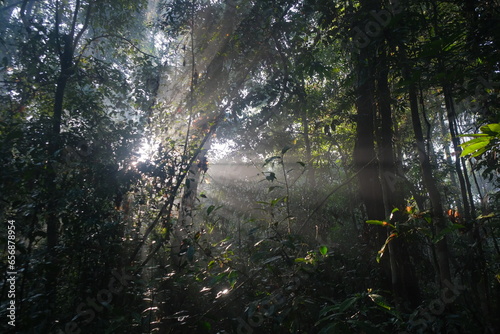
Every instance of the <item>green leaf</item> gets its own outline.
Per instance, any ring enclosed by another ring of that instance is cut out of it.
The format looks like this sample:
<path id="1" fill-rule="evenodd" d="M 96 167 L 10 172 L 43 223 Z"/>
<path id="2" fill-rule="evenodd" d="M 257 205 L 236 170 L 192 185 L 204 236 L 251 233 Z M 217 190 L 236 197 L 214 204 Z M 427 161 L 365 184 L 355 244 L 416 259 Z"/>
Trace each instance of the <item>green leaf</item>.
<path id="1" fill-rule="evenodd" d="M 387 226 L 392 227 L 390 228 L 394 228 L 396 227 L 392 224 L 385 222 L 387 221 L 373 220 L 367 220 L 366 223 L 374 225 Z"/>
<path id="2" fill-rule="evenodd" d="M 270 175 L 266 175 L 266 180 L 273 182 L 273 181 L 277 179 L 276 176 L 277 175 L 273 172 L 264 172 L 269 174 Z"/>
<path id="3" fill-rule="evenodd" d="M 500 136 L 500 124 L 498 123 L 493 123 L 495 124 L 490 124 L 480 127 L 480 130 L 484 133 L 497 137 Z"/>
<path id="4" fill-rule="evenodd" d="M 477 157 L 481 155 L 491 148 L 491 146 L 495 140 L 500 139 L 500 123 L 494 123 L 483 126 L 479 129 L 484 133 L 478 134 L 473 134 L 461 135 L 465 136 L 475 137 L 474 138 L 460 145 L 460 146 L 464 148 L 460 156 L 463 157 L 469 155 L 473 157 Z"/>
<path id="5" fill-rule="evenodd" d="M 494 213 L 489 213 L 491 214 L 481 215 L 476 218 L 477 220 L 484 219 L 492 218 L 496 216 Z"/>
<path id="6" fill-rule="evenodd" d="M 328 250 L 329 249 L 325 246 L 320 246 L 319 249 L 319 253 L 320 251 L 321 255 L 325 256 L 327 254 Z"/>
<path id="7" fill-rule="evenodd" d="M 277 204 L 282 201 L 286 201 L 287 197 L 288 196 L 284 196 L 284 197 L 274 199 L 269 203 L 271 207 L 273 207 Z"/>
<path id="8" fill-rule="evenodd" d="M 343 301 L 339 306 L 339 312 L 344 312 L 348 309 L 350 308 L 357 302 L 358 298 L 359 297 L 352 297 Z"/>
<path id="9" fill-rule="evenodd" d="M 463 134 L 457 136 L 459 137 L 489 137 L 489 135 L 485 133 L 480 133 L 482 134 Z M 463 145 L 462 143 L 461 145 Z"/>
<path id="10" fill-rule="evenodd" d="M 390 220 L 392 220 L 394 216 L 394 213 L 398 212 L 399 210 L 398 208 L 394 208 L 391 212 L 390 216 Z M 394 229 L 394 226 L 390 224 L 388 225 L 392 226 Z"/>
<path id="11" fill-rule="evenodd" d="M 291 147 L 287 146 L 286 146 L 281 150 L 281 154 L 284 155 L 287 151 L 291 149 Z"/>
<path id="12" fill-rule="evenodd" d="M 490 142 L 489 137 L 483 137 L 481 138 L 477 138 L 467 142 L 461 145 L 464 145 L 464 148 L 460 156 L 461 157 L 463 157 L 467 155 L 472 154 L 477 151 L 481 149 L 485 149 L 486 147 Z"/>
<path id="13" fill-rule="evenodd" d="M 336 328 L 338 327 L 338 323 L 337 322 L 333 322 L 329 324 L 326 327 L 322 328 L 318 334 L 326 334 L 333 333 Z"/>
<path id="14" fill-rule="evenodd" d="M 382 296 L 377 294 L 369 294 L 370 299 L 379 306 L 388 310 L 391 310 L 391 307 L 390 307 Z"/>
<path id="15" fill-rule="evenodd" d="M 271 192 L 277 188 L 283 188 L 280 186 L 273 186 L 268 188 L 268 192 Z"/>
<path id="16" fill-rule="evenodd" d="M 214 205 L 210 205 L 207 209 L 207 215 L 209 215 L 213 212 L 223 207 L 221 206 L 215 207 Z"/>
<path id="17" fill-rule="evenodd" d="M 478 150 L 473 154 L 470 156 L 474 157 L 477 157 L 481 155 L 487 151 L 488 149 L 488 147 L 484 147 Z"/>
<path id="18" fill-rule="evenodd" d="M 204 322 L 200 322 L 202 323 L 200 324 L 203 329 L 207 331 L 210 331 L 212 327 L 210 323 L 206 321 L 202 321 Z"/>
<path id="19" fill-rule="evenodd" d="M 368 224 L 379 225 L 383 225 L 384 222 L 379 220 L 367 220 L 366 223 Z"/>

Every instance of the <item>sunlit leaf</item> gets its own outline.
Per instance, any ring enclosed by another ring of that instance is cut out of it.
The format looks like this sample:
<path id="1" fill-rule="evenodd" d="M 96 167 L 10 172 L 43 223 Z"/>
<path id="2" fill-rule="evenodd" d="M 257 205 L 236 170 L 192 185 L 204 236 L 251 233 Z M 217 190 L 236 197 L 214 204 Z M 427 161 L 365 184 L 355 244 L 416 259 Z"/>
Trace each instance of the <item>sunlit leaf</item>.
<path id="1" fill-rule="evenodd" d="M 378 294 L 369 294 L 370 299 L 379 306 L 384 308 L 388 310 L 391 310 L 391 307 L 390 307 L 382 296 Z"/>
<path id="2" fill-rule="evenodd" d="M 484 149 L 490 142 L 490 140 L 486 137 L 482 138 L 477 138 L 463 144 L 461 144 L 465 146 L 460 156 L 463 157 L 472 154 L 481 149 Z"/>
<path id="3" fill-rule="evenodd" d="M 384 226 L 388 226 L 394 228 L 396 227 L 394 225 L 389 223 L 385 221 L 375 220 L 367 220 L 366 223 L 368 224 Z"/>
<path id="4" fill-rule="evenodd" d="M 481 215 L 476 218 L 478 220 L 492 218 L 496 216 L 495 213 L 491 213 L 489 214 Z"/>
<path id="5" fill-rule="evenodd" d="M 495 124 L 490 124 L 480 127 L 480 130 L 484 133 L 488 134 L 489 135 L 496 136 L 500 135 L 500 124 L 498 123 L 493 123 Z"/>
<path id="6" fill-rule="evenodd" d="M 267 239 L 263 239 L 254 244 L 254 248 L 255 247 L 259 245 Z"/>
<path id="7" fill-rule="evenodd" d="M 366 223 L 368 224 L 379 225 L 383 225 L 383 221 L 377 220 L 367 220 Z"/>
<path id="8" fill-rule="evenodd" d="M 159 309 L 159 307 L 150 307 L 142 311 L 143 313 L 151 311 L 158 311 Z"/>
<path id="9" fill-rule="evenodd" d="M 274 199 L 270 202 L 270 206 L 274 207 L 277 204 L 282 201 L 286 202 L 287 198 L 287 196 L 285 196 L 283 197 Z"/>
<path id="10" fill-rule="evenodd" d="M 280 256 L 275 256 L 270 258 L 269 258 L 264 261 L 263 260 L 263 264 L 266 264 L 277 261 L 283 258 Z"/>
<path id="11" fill-rule="evenodd" d="M 395 232 L 389 235 L 381 249 L 378 252 L 376 259 L 377 262 L 379 263 L 381 259 L 384 254 L 387 247 L 390 241 L 397 237 L 399 235 Z"/>
<path id="12" fill-rule="evenodd" d="M 489 137 L 489 135 L 485 133 L 480 133 L 482 134 L 463 134 L 457 136 L 459 137 Z M 462 143 L 461 145 L 463 145 Z"/>
<path id="13" fill-rule="evenodd" d="M 328 250 L 329 249 L 325 246 L 321 246 L 319 247 L 319 251 L 324 257 L 327 254 Z"/>

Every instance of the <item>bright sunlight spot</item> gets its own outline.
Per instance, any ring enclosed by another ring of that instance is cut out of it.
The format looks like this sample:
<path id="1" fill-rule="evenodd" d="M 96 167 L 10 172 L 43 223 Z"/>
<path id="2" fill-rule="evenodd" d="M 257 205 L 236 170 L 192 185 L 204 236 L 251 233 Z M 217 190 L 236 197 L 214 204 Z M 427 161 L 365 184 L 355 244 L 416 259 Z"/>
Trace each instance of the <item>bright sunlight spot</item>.
<path id="1" fill-rule="evenodd" d="M 235 150 L 234 149 L 234 148 L 236 144 L 233 140 L 227 140 L 223 142 L 221 142 L 217 141 L 213 143 L 212 144 L 209 153 L 211 160 L 216 160 L 214 161 L 220 160 L 226 157 Z"/>
<path id="2" fill-rule="evenodd" d="M 143 139 L 143 141 L 136 153 L 137 159 L 134 163 L 134 165 L 138 163 L 139 162 L 144 162 L 150 159 L 158 148 L 158 144 L 154 143 L 153 143 L 151 139 Z"/>
<path id="3" fill-rule="evenodd" d="M 216 299 L 217 299 L 229 293 L 229 289 L 225 289 L 217 293 Z"/>

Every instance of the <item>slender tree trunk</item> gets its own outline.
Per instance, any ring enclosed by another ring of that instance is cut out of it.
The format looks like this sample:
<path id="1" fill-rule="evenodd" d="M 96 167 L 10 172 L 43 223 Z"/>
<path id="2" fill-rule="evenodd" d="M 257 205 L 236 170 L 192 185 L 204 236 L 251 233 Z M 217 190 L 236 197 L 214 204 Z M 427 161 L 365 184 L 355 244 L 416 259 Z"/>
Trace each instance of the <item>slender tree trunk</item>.
<path id="1" fill-rule="evenodd" d="M 187 260 L 193 260 L 187 257 L 187 252 L 189 248 L 195 246 L 189 244 L 191 240 L 192 234 L 201 227 L 195 225 L 195 217 L 199 183 L 202 179 L 202 174 L 206 172 L 207 164 L 206 155 L 210 147 L 210 139 L 208 139 L 203 147 L 198 154 L 195 160 L 196 162 L 191 165 L 187 173 L 183 195 L 181 201 L 178 221 L 179 225 L 173 231 L 172 249 L 171 254 L 174 265 L 180 269 L 187 263 Z"/>
<path id="2" fill-rule="evenodd" d="M 456 117 L 452 98 L 451 89 L 448 83 L 443 83 L 443 92 L 447 111 L 449 130 L 451 137 L 453 145 L 455 156 L 455 168 L 459 182 L 460 186 L 460 191 L 462 199 L 464 210 L 463 214 L 466 220 L 469 220 L 471 217 L 471 206 L 468 198 L 467 189 L 464 172 L 462 168 L 462 163 L 463 159 L 460 158 L 461 150 L 460 146 L 460 141 L 458 137 L 456 126 Z"/>
<path id="3" fill-rule="evenodd" d="M 455 165 L 460 182 L 462 196 L 464 203 L 464 211 L 463 219 L 467 225 L 472 224 L 470 237 L 476 246 L 471 254 L 472 266 L 471 274 L 474 285 L 479 301 L 484 318 L 489 322 L 490 307 L 488 278 L 486 272 L 486 261 L 483 248 L 483 243 L 478 224 L 472 222 L 476 216 L 476 212 L 473 199 L 472 188 L 467 173 L 468 172 L 465 159 L 460 157 L 461 152 L 460 141 L 458 137 L 458 129 L 455 110 L 450 85 L 443 83 L 446 105 L 448 112 L 448 119 L 450 132 L 456 155 Z"/>
<path id="4" fill-rule="evenodd" d="M 404 45 L 400 45 L 400 49 L 402 60 L 404 78 L 409 84 L 408 90 L 412 122 L 416 143 L 417 152 L 424 185 L 428 192 L 432 208 L 431 209 L 434 231 L 436 234 L 442 231 L 446 226 L 446 222 L 440 194 L 436 182 L 432 173 L 432 168 L 429 157 L 425 149 L 425 144 L 420 117 L 418 107 L 418 102 L 417 87 L 411 75 L 411 67 L 408 62 L 406 54 L 406 50 Z M 438 263 L 440 282 L 442 286 L 451 282 L 451 274 L 449 260 L 449 253 L 446 235 L 436 244 L 436 255 Z"/>
<path id="5" fill-rule="evenodd" d="M 459 212 L 463 213 L 463 206 L 462 201 L 460 196 L 456 196 L 455 191 L 458 191 L 460 188 L 455 172 L 450 172 L 450 177 L 452 186 L 453 192 L 453 198 Z M 447 138 L 448 131 L 447 133 L 442 110 L 441 109 L 438 113 L 440 125 L 441 134 L 443 138 Z M 445 157 L 447 163 L 450 167 L 454 166 L 451 156 L 450 149 L 448 143 L 444 143 Z"/>

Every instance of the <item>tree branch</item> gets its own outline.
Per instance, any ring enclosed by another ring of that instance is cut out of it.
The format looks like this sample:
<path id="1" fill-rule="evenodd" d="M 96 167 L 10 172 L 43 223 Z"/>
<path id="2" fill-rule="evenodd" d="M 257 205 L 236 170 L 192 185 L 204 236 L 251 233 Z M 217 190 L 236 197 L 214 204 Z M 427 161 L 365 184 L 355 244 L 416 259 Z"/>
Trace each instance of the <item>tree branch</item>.
<path id="1" fill-rule="evenodd" d="M 89 24 L 91 14 L 92 4 L 93 3 L 89 2 L 85 18 L 85 20 L 84 24 L 82 28 L 78 33 L 74 40 L 74 52 L 83 34 L 87 29 Z"/>
<path id="2" fill-rule="evenodd" d="M 76 0 L 76 3 L 74 12 L 73 19 L 69 36 L 73 39 L 75 32 L 78 15 L 78 14 L 80 7 L 80 0 Z"/>
<path id="3" fill-rule="evenodd" d="M 83 55 L 86 48 L 90 46 L 91 43 L 97 40 L 104 38 L 116 38 L 124 41 L 131 45 L 132 47 L 140 53 L 148 57 L 159 59 L 158 57 L 144 52 L 132 42 L 132 41 L 125 37 L 113 34 L 106 34 L 95 37 L 91 38 L 92 39 L 87 40 L 87 42 L 83 47 L 77 60 L 76 63 L 78 63 Z"/>

